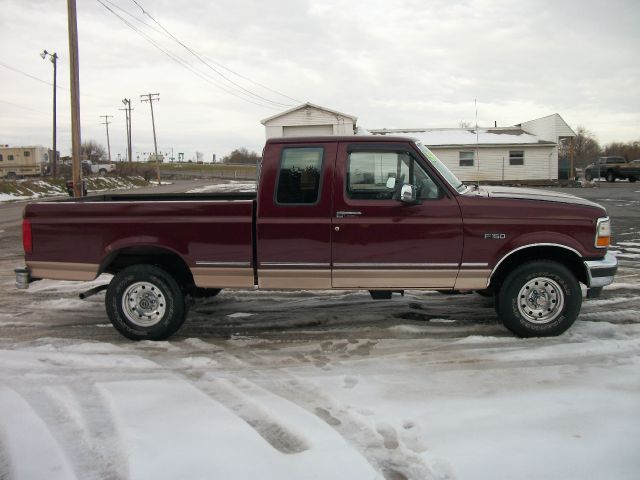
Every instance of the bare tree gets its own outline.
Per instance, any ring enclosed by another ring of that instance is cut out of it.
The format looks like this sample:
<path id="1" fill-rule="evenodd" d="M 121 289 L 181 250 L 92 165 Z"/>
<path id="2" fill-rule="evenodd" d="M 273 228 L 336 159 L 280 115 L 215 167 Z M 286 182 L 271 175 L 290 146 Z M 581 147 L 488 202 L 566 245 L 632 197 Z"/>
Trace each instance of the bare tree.
<path id="1" fill-rule="evenodd" d="M 93 162 L 101 160 L 105 158 L 106 152 L 105 147 L 94 140 L 89 140 L 82 143 L 80 151 L 82 159 L 87 159 Z"/>
<path id="2" fill-rule="evenodd" d="M 472 126 L 471 122 L 465 121 L 461 121 L 458 123 L 458 127 L 462 129 L 467 129 L 472 128 Z"/>
<path id="3" fill-rule="evenodd" d="M 640 141 L 634 141 L 630 142 L 613 142 L 608 144 L 604 147 L 603 152 L 605 156 L 618 155 L 624 156 L 626 160 L 629 161 L 640 159 Z"/>
<path id="4" fill-rule="evenodd" d="M 576 136 L 574 140 L 574 149 L 575 167 L 583 167 L 595 161 L 601 155 L 602 151 L 599 143 L 596 139 L 594 134 L 583 126 L 578 126 L 576 130 Z"/>

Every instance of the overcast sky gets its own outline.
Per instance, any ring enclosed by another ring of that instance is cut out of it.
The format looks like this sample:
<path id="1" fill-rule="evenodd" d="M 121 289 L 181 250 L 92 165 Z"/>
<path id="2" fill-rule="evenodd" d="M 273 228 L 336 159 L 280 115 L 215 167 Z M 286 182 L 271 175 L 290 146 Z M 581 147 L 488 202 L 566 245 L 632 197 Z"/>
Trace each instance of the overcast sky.
<path id="1" fill-rule="evenodd" d="M 240 146 L 260 151 L 265 138 L 261 119 L 307 101 L 357 116 L 359 125 L 366 128 L 455 127 L 462 121 L 475 123 L 474 98 L 478 100 L 479 124 L 506 126 L 558 112 L 573 128 L 581 124 L 594 132 L 600 142 L 640 140 L 640 0 L 539 0 L 533 1 L 469 0 L 269 0 L 137 0 L 152 17 L 205 61 L 195 57 L 172 39 L 131 0 L 100 0 L 172 56 L 173 60 L 95 0 L 78 0 L 78 12 L 82 137 L 106 144 L 106 134 L 99 115 L 114 115 L 110 127 L 112 156 L 125 155 L 126 135 L 122 98 L 133 99 L 133 152 L 151 152 L 153 145 L 149 105 L 140 103 L 140 93 L 160 93 L 160 102 L 154 106 L 159 149 L 193 156 L 195 151 L 221 156 Z M 43 49 L 58 53 L 58 147 L 64 156 L 70 152 L 69 61 L 66 0 L 0 0 L 0 144 L 50 146 L 52 87 L 8 68 L 16 69 L 50 83 L 53 77 L 52 64 L 39 58 Z"/>

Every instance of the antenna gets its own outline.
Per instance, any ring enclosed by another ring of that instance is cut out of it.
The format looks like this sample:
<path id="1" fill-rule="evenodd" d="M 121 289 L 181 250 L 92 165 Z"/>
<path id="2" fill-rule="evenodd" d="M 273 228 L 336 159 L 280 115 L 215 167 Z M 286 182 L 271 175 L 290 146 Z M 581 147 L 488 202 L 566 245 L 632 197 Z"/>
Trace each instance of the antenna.
<path id="1" fill-rule="evenodd" d="M 477 171 L 476 186 L 476 190 L 479 190 L 480 180 L 480 170 L 479 147 L 479 141 L 478 120 L 478 116 L 477 99 L 474 99 L 475 113 L 475 117 L 476 123 L 475 121 L 476 141 L 476 155 Z"/>

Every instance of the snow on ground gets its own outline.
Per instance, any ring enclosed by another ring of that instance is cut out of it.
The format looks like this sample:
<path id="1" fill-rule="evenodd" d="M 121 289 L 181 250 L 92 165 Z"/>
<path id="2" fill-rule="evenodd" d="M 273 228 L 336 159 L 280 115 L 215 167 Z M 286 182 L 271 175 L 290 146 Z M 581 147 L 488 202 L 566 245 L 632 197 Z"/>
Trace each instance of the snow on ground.
<path id="1" fill-rule="evenodd" d="M 545 339 L 516 339 L 497 322 L 491 300 L 474 294 L 449 296 L 433 292 L 409 291 L 390 300 L 372 302 L 366 292 L 334 291 L 223 291 L 219 296 L 194 303 L 184 328 L 169 341 L 133 343 L 119 336 L 104 314 L 104 292 L 79 302 L 76 294 L 110 280 L 105 276 L 91 283 L 40 281 L 26 291 L 14 290 L 11 269 L 20 263 L 14 227 L 0 238 L 0 416 L 0 476 L 1 480 L 66 479 L 340 479 L 637 479 L 640 475 L 640 262 L 631 256 L 640 243 L 640 234 L 633 226 L 618 232 L 620 267 L 616 280 L 598 299 L 584 300 L 580 318 L 564 336 Z"/>

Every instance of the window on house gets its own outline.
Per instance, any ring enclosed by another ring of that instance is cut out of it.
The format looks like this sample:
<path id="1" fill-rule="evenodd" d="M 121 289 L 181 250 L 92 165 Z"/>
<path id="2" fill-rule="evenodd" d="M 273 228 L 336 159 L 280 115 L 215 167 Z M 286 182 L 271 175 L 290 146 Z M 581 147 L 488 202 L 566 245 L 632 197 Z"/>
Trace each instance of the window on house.
<path id="1" fill-rule="evenodd" d="M 397 199 L 401 188 L 403 184 L 411 184 L 416 187 L 417 199 L 434 199 L 440 197 L 440 190 L 435 182 L 415 160 L 408 154 L 404 152 L 388 152 L 360 151 L 350 153 L 348 161 L 347 174 L 347 194 L 349 198 L 362 200 L 367 199 L 388 200 Z"/>
<path id="2" fill-rule="evenodd" d="M 278 204 L 314 204 L 318 202 L 323 155 L 323 148 L 294 148 L 284 148 L 282 152 L 276 197 Z"/>
<path id="3" fill-rule="evenodd" d="M 8 160 L 10 161 L 14 160 L 14 156 L 12 155 L 8 155 Z"/>
<path id="4" fill-rule="evenodd" d="M 470 166 L 470 167 L 474 166 L 474 152 L 470 151 L 464 151 L 466 152 L 461 151 L 460 153 L 459 151 L 459 166 L 463 167 Z"/>
<path id="5" fill-rule="evenodd" d="M 24 157 L 29 157 L 30 155 L 30 151 L 24 151 L 23 153 Z"/>
<path id="6" fill-rule="evenodd" d="M 519 150 L 521 151 L 510 151 L 509 154 L 509 165 L 514 166 L 519 166 L 524 165 L 524 151 Z"/>
<path id="7" fill-rule="evenodd" d="M 3 161 L 3 156 L 4 155 L 0 154 L 0 161 Z"/>

